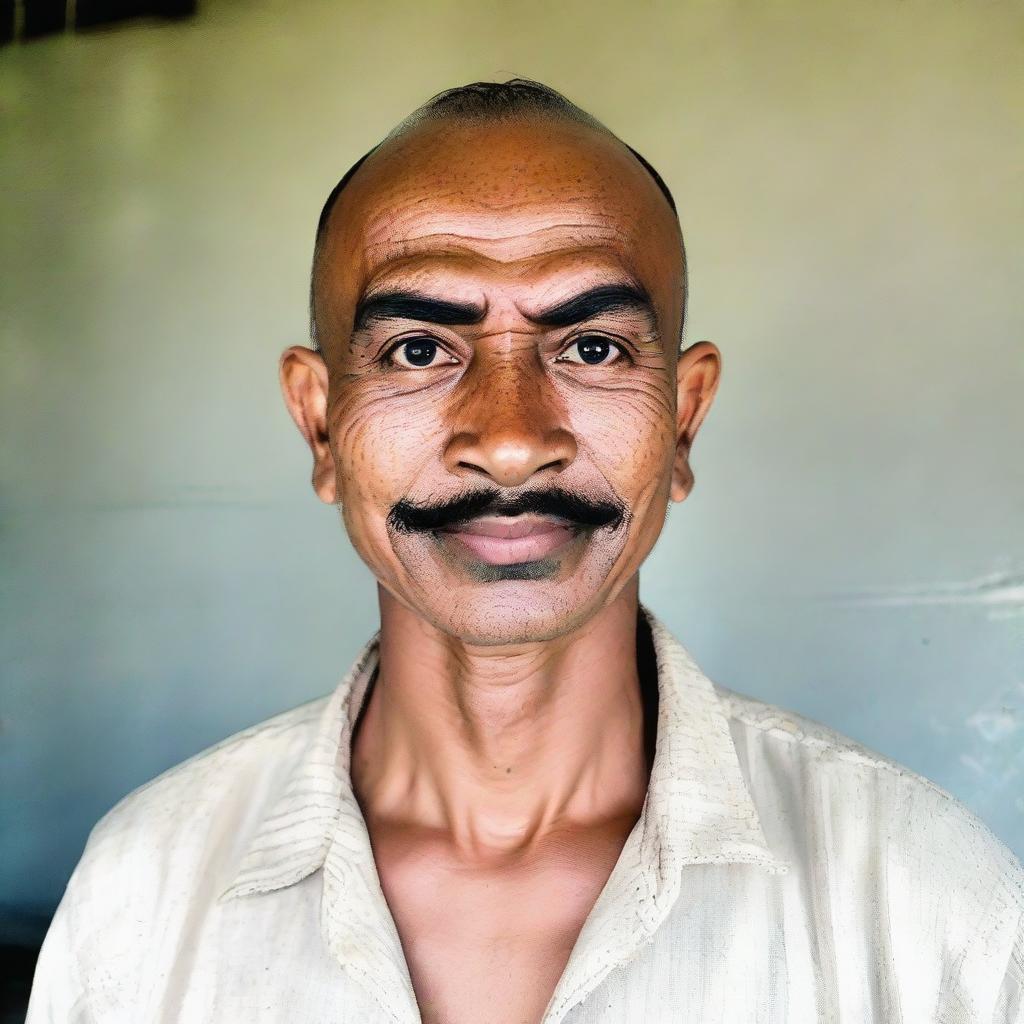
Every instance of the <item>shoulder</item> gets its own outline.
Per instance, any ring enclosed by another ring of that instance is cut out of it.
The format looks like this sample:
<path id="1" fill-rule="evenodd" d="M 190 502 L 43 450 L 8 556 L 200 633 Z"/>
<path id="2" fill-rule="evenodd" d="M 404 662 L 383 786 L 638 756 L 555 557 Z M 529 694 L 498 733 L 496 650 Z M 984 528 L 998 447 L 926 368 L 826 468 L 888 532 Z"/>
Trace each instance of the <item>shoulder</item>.
<path id="1" fill-rule="evenodd" d="M 1024 869 L 1018 859 L 975 813 L 943 787 L 905 765 L 870 748 L 835 729 L 794 712 L 715 685 L 715 689 L 725 711 L 752 791 L 767 799 L 769 789 L 787 783 L 790 797 L 808 813 L 804 822 L 809 829 L 824 823 L 822 816 L 827 810 L 829 825 L 846 823 L 872 829 L 880 843 L 928 849 L 929 863 L 940 869 L 973 873 L 980 869 L 1005 886 L 1007 898 L 1024 907 Z"/>
<path id="2" fill-rule="evenodd" d="M 963 1005 L 997 1006 L 993 1020 L 1010 1020 L 1009 1007 L 1019 1005 L 1024 976 L 1024 865 L 972 810 L 935 782 L 831 728 L 792 711 L 716 686 L 768 844 L 791 862 L 793 895 L 830 920 L 834 934 L 890 949 L 892 968 L 907 986 L 913 978 L 921 991 L 939 994 L 957 1020 Z"/>
<path id="3" fill-rule="evenodd" d="M 306 756 L 328 698 L 323 697 L 249 727 L 175 766 L 124 797 L 94 826 L 68 888 L 73 904 L 101 908 L 106 916 L 122 905 L 161 913 L 163 904 L 194 889 L 199 878 L 212 889 L 230 875 L 266 809 L 280 794 L 297 764 Z"/>
<path id="4" fill-rule="evenodd" d="M 231 873 L 269 803 L 277 798 L 298 764 L 307 755 L 328 698 L 323 697 L 244 730 L 168 770 L 125 797 L 95 825 L 67 887 L 40 952 L 29 1019 L 81 1019 L 87 1004 L 89 1017 L 135 1003 L 147 985 L 153 986 L 183 936 L 193 935 Z"/>
<path id="5" fill-rule="evenodd" d="M 808 873 L 827 860 L 832 877 L 862 878 L 867 889 L 884 882 L 891 888 L 901 884 L 920 901 L 961 907 L 965 926 L 982 908 L 999 918 L 1018 919 L 1024 908 L 1024 865 L 978 816 L 944 788 L 906 766 L 825 725 L 797 713 L 715 685 L 715 689 L 728 720 L 741 764 L 767 838 L 775 840 Z"/>
<path id="6" fill-rule="evenodd" d="M 103 848 L 137 836 L 143 829 L 157 842 L 186 836 L 205 825 L 211 813 L 222 813 L 241 797 L 249 808 L 265 796 L 271 797 L 283 775 L 306 751 L 328 697 L 322 697 L 241 731 L 173 767 L 130 793 L 111 809 L 93 828 L 85 853 L 95 855 Z"/>

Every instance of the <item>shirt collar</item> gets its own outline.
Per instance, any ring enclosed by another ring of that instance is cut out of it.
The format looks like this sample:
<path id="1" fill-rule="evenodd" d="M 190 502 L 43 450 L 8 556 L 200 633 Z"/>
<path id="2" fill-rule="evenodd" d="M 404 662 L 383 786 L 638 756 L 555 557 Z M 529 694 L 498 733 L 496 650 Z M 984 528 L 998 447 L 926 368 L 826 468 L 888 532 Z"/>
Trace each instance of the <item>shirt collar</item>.
<path id="1" fill-rule="evenodd" d="M 628 956 L 644 938 L 653 935 L 679 895 L 681 868 L 694 864 L 752 864 L 776 874 L 787 874 L 791 863 L 775 856 L 767 843 L 741 768 L 728 720 L 713 685 L 666 626 L 641 601 L 640 609 L 650 625 L 657 665 L 658 707 L 655 754 L 644 806 L 613 871 L 584 926 L 544 1020 L 557 1019 L 594 977 L 608 972 L 610 947 Z M 324 869 L 323 924 L 326 941 L 340 962 L 353 971 L 395 1019 L 415 1021 L 415 999 L 395 925 L 383 897 L 365 822 L 350 783 L 351 733 L 378 663 L 379 630 L 364 644 L 350 670 L 325 704 L 312 742 L 257 831 L 221 901 L 278 890 Z"/>

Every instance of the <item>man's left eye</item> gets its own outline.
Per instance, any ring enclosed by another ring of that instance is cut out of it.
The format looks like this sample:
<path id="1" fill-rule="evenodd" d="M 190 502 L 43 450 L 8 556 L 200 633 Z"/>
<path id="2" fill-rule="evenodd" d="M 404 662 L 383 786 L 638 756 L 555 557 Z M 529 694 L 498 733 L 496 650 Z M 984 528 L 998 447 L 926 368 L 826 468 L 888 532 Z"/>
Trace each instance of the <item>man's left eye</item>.
<path id="1" fill-rule="evenodd" d="M 618 360 L 625 352 L 622 346 L 608 338 L 598 335 L 586 335 L 576 339 L 558 359 L 573 362 L 579 362 L 589 365 L 610 365 Z M 578 358 L 571 358 L 570 354 L 575 350 Z M 613 357 L 609 359 L 608 355 L 613 353 Z"/>

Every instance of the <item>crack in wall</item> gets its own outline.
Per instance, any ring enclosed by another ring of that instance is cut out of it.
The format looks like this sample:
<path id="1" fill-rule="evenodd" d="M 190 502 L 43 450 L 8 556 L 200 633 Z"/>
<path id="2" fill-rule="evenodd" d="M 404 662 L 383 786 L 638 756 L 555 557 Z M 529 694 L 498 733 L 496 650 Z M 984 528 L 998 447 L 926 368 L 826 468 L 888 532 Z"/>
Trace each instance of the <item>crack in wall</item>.
<path id="1" fill-rule="evenodd" d="M 994 619 L 1024 614 L 1024 570 L 996 570 L 971 580 L 925 584 L 884 586 L 829 595 L 831 599 L 847 604 L 872 607 L 937 605 L 968 606 L 981 606 L 987 608 Z"/>

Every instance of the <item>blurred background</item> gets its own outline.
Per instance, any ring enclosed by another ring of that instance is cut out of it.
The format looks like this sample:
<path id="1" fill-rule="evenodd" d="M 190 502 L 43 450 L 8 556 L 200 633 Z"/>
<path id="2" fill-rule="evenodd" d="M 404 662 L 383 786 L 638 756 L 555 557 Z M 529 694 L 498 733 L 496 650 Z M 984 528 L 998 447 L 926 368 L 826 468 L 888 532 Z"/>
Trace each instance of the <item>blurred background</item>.
<path id="1" fill-rule="evenodd" d="M 724 381 L 695 447 L 696 490 L 671 516 L 641 575 L 641 593 L 718 684 L 808 714 L 932 779 L 967 805 L 1020 857 L 1024 852 L 1024 266 L 1024 7 L 1002 2 L 733 3 L 348 0 L 334 3 L 243 0 L 141 7 L 57 3 L 42 31 L 28 1 L 0 7 L 0 181 L 0 314 L 2 730 L 0 734 L 0 941 L 21 975 L 7 992 L 14 1008 L 45 927 L 94 822 L 128 791 L 232 732 L 332 689 L 377 623 L 375 583 L 346 540 L 334 510 L 313 498 L 308 453 L 279 399 L 275 361 L 285 345 L 306 340 L 307 277 L 317 213 L 333 183 L 399 119 L 438 90 L 479 79 L 534 77 L 564 92 L 648 157 L 674 190 L 689 248 L 692 296 L 687 342 L 710 337 L 724 351 Z"/>

